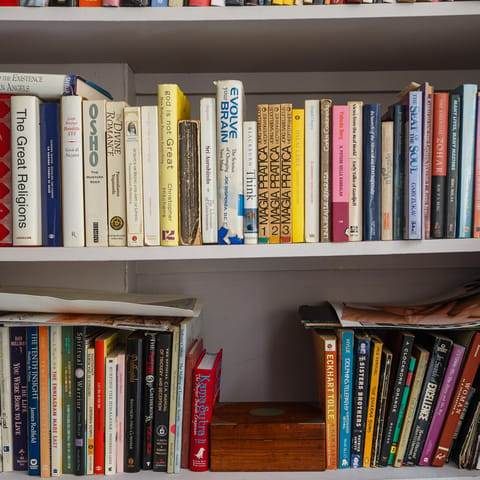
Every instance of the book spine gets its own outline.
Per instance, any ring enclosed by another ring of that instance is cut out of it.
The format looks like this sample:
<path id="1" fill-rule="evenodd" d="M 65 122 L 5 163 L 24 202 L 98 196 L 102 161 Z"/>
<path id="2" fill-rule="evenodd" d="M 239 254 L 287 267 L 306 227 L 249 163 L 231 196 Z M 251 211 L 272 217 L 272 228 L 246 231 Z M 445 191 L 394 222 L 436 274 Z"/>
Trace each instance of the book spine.
<path id="1" fill-rule="evenodd" d="M 105 471 L 105 475 L 112 475 L 116 473 L 116 439 L 117 433 L 116 429 L 117 399 L 116 393 L 117 373 L 117 361 L 116 352 L 112 352 L 105 360 Z"/>
<path id="2" fill-rule="evenodd" d="M 0 247 L 12 246 L 12 194 L 11 190 L 12 180 L 11 134 L 11 103 L 10 96 L 4 95 L 0 95 L 0 187 Z"/>
<path id="3" fill-rule="evenodd" d="M 292 104 L 281 104 L 280 134 L 281 168 L 280 178 L 281 198 L 281 220 L 280 243 L 292 243 L 292 150 Z"/>
<path id="4" fill-rule="evenodd" d="M 337 402 L 338 393 L 337 374 L 337 356 L 336 337 L 330 340 L 328 338 L 325 343 L 325 397 L 326 413 L 325 411 L 326 421 L 326 469 L 336 469 L 338 465 L 338 432 L 337 425 L 338 421 Z"/>
<path id="5" fill-rule="evenodd" d="M 170 381 L 170 375 L 172 360 L 171 356 L 172 352 L 172 332 L 160 332 L 157 334 L 156 355 L 157 359 L 156 366 L 156 397 L 154 423 L 153 468 L 154 471 L 167 471 L 168 446 L 169 417 Z"/>
<path id="6" fill-rule="evenodd" d="M 303 243 L 305 239 L 305 231 L 304 227 L 305 217 L 305 127 L 305 109 L 292 109 L 292 239 L 294 243 Z"/>
<path id="7" fill-rule="evenodd" d="M 74 463 L 74 471 L 75 475 L 84 475 L 86 471 L 86 450 L 85 446 L 86 428 L 86 418 L 85 411 L 86 395 L 85 376 L 86 370 L 85 345 L 86 327 L 82 326 L 75 326 L 73 330 L 73 348 L 74 356 L 73 365 L 74 379 L 73 383 L 74 399 Z"/>
<path id="8" fill-rule="evenodd" d="M 258 244 L 258 180 L 257 157 L 257 121 L 244 121 L 244 130 L 243 134 L 244 146 L 244 215 L 244 234 L 245 244 Z"/>
<path id="9" fill-rule="evenodd" d="M 41 167 L 42 211 L 42 246 L 62 246 L 62 203 L 61 180 L 60 135 L 60 106 L 58 102 L 40 104 L 40 149 Z"/>
<path id="10" fill-rule="evenodd" d="M 363 464 L 363 458 L 364 436 L 368 403 L 369 377 L 370 349 L 370 338 L 356 338 L 354 347 L 356 353 L 355 357 L 354 372 L 355 385 L 354 386 L 354 399 L 353 404 L 351 434 L 352 438 L 351 445 L 351 461 L 350 459 L 351 468 L 360 468 Z"/>
<path id="11" fill-rule="evenodd" d="M 0 94 L 23 95 L 32 95 L 37 96 L 45 100 L 54 100 L 63 95 L 70 95 L 74 94 L 73 89 L 73 79 L 71 75 L 53 74 L 41 74 L 19 73 L 2 72 L 0 75 Z"/>
<path id="12" fill-rule="evenodd" d="M 85 441 L 86 447 L 86 474 L 91 475 L 95 473 L 95 449 L 96 445 L 95 438 L 95 427 L 96 394 L 95 363 L 95 347 L 88 341 L 85 347 L 86 370 L 85 387 L 86 428 L 86 437 Z M 104 442 L 102 438 L 102 445 Z"/>
<path id="13" fill-rule="evenodd" d="M 218 243 L 223 244 L 243 244 L 243 123 L 245 98 L 243 85 L 241 81 L 231 80 L 216 81 L 217 103 L 217 137 L 218 223 L 219 232 Z"/>
<path id="14" fill-rule="evenodd" d="M 320 217 L 319 226 L 319 238 L 321 242 L 331 242 L 331 160 L 331 135 L 332 103 L 332 99 L 320 99 L 320 122 L 318 126 L 320 130 L 319 149 L 317 152 L 320 158 L 319 171 L 320 179 L 318 188 L 315 194 L 320 196 L 319 203 L 319 213 Z M 317 180 L 318 174 L 315 178 Z"/>
<path id="15" fill-rule="evenodd" d="M 103 247 L 108 246 L 108 221 L 107 198 L 107 170 L 105 134 L 106 100 L 84 100 L 83 105 L 84 169 L 85 220 L 85 229 L 86 247 L 92 247 L 96 246 Z"/>
<path id="16" fill-rule="evenodd" d="M 363 238 L 363 187 L 362 183 L 363 175 L 363 102 L 359 101 L 348 102 L 349 112 L 349 170 L 350 174 L 349 179 L 349 226 L 348 241 L 361 241 Z"/>
<path id="17" fill-rule="evenodd" d="M 393 121 L 385 121 L 381 123 L 382 135 L 382 158 L 381 162 L 382 166 L 381 171 L 381 197 L 382 223 L 381 240 L 393 240 Z"/>
<path id="18" fill-rule="evenodd" d="M 107 349 L 106 340 L 98 338 L 87 350 L 87 374 L 89 371 L 89 367 L 92 368 L 91 363 L 89 365 L 89 356 L 88 351 L 92 352 L 93 365 L 94 375 L 89 377 L 93 379 L 94 389 L 93 415 L 94 421 L 93 435 L 94 465 L 93 473 L 98 474 L 104 474 L 105 472 L 105 374 L 105 361 L 107 353 Z M 87 398 L 89 390 L 88 385 L 89 381 L 87 376 Z M 90 444 L 88 444 L 88 452 L 90 449 Z M 89 416 L 87 414 L 87 425 Z"/>
<path id="19" fill-rule="evenodd" d="M 477 98 L 478 86 L 475 84 L 464 84 L 462 90 L 461 124 L 460 131 L 459 157 L 458 166 L 459 170 L 458 187 L 457 222 L 456 237 L 461 238 L 472 238 L 473 210 L 473 202 L 475 155 L 475 133 L 477 109 Z"/>
<path id="20" fill-rule="evenodd" d="M 39 420 L 40 442 L 40 476 L 47 478 L 51 476 L 51 461 L 50 452 L 51 448 L 50 435 L 50 383 L 49 378 L 50 374 L 49 349 L 49 327 L 45 326 L 39 326 L 38 330 L 39 336 L 39 395 L 40 399 L 39 406 Z"/>
<path id="21" fill-rule="evenodd" d="M 174 246 L 179 244 L 179 193 L 178 189 L 179 181 L 178 148 L 178 121 L 190 118 L 190 104 L 177 84 L 159 84 L 158 89 L 158 112 L 159 146 L 160 192 L 160 214 L 161 236 L 161 245 L 168 246 Z"/>
<path id="22" fill-rule="evenodd" d="M 125 161 L 124 126 L 124 108 L 128 105 L 122 101 L 108 101 L 106 105 L 106 150 L 107 164 L 108 226 L 108 246 L 126 246 L 126 196 Z"/>
<path id="23" fill-rule="evenodd" d="M 408 167 L 407 171 L 406 210 L 407 214 L 406 239 L 422 239 L 422 218 L 423 214 L 422 181 L 422 120 L 423 116 L 422 91 L 413 91 L 409 93 L 408 116 L 408 148 L 407 155 Z"/>
<path id="24" fill-rule="evenodd" d="M 480 106 L 480 92 L 477 96 L 477 117 L 476 130 L 475 161 L 474 192 L 473 219 L 472 236 L 475 238 L 480 238 L 480 121 L 478 113 Z M 1 181 L 1 173 L 0 175 L 0 183 Z M 0 235 L 0 243 L 1 241 L 1 233 Z M 0 160 L 1 158 L 1 152 L 0 154 Z"/>
<path id="25" fill-rule="evenodd" d="M 153 468 L 153 435 L 154 421 L 155 399 L 155 387 L 154 383 L 155 375 L 156 349 L 156 334 L 147 332 L 143 341 L 144 347 L 144 365 L 142 383 L 143 414 L 142 443 L 142 470 L 149 470 Z"/>
<path id="26" fill-rule="evenodd" d="M 201 214 L 202 224 L 202 244 L 213 244 L 217 243 L 218 222 L 217 199 L 217 177 L 216 154 L 216 98 L 205 97 L 200 100 L 200 150 L 201 172 L 201 184 L 202 206 Z"/>
<path id="27" fill-rule="evenodd" d="M 150 246 L 160 246 L 160 225 L 159 174 L 158 151 L 158 106 L 141 106 L 141 138 L 143 186 L 143 203 L 144 225 L 144 244 Z"/>
<path id="28" fill-rule="evenodd" d="M 51 475 L 56 477 L 62 475 L 62 452 L 63 448 L 62 429 L 63 420 L 62 415 L 62 329 L 61 325 L 49 326 L 50 337 L 49 341 L 50 345 L 50 397 L 51 395 L 50 408 L 51 454 Z"/>
<path id="29" fill-rule="evenodd" d="M 269 202 L 268 187 L 269 183 L 268 170 L 268 104 L 261 104 L 257 106 L 257 150 L 258 172 L 258 243 L 269 243 L 270 232 L 269 221 Z"/>
<path id="30" fill-rule="evenodd" d="M 380 173 L 381 169 L 381 162 L 380 139 L 381 135 L 380 104 L 367 104 L 364 108 L 364 215 L 364 240 L 381 240 L 381 212 L 380 203 L 381 177 Z"/>
<path id="31" fill-rule="evenodd" d="M 9 472 L 13 471 L 14 460 L 13 457 L 13 435 L 11 381 L 10 362 L 10 348 L 9 327 L 2 326 L 0 330 L 0 393 L 1 403 L 0 407 L 1 417 L 1 434 L 3 454 L 2 456 L 3 464 L 3 472 Z"/>
<path id="32" fill-rule="evenodd" d="M 73 360 L 73 327 L 65 325 L 62 328 L 62 383 L 63 387 L 62 396 L 62 438 L 63 442 L 62 451 L 62 474 L 73 474 L 73 407 Z"/>
<path id="33" fill-rule="evenodd" d="M 169 421 L 168 444 L 167 473 L 174 473 L 175 451 L 176 425 L 177 398 L 178 394 L 178 377 L 179 355 L 179 339 L 180 329 L 178 325 L 172 327 L 172 348 L 170 376 L 170 388 L 169 411 Z"/>
<path id="34" fill-rule="evenodd" d="M 441 388 L 427 435 L 424 443 L 422 452 L 420 456 L 419 465 L 426 466 L 430 465 L 440 432 L 451 397 L 452 397 L 456 381 L 459 374 L 461 365 L 465 351 L 464 347 L 460 345 L 454 344 L 450 355 Z"/>
<path id="35" fill-rule="evenodd" d="M 124 130 L 125 152 L 126 197 L 127 239 L 127 246 L 144 246 L 144 241 L 143 202 L 142 169 L 142 151 L 141 112 L 140 107 L 125 107 L 124 112 Z"/>
<path id="36" fill-rule="evenodd" d="M 180 200 L 179 241 L 180 245 L 201 245 L 201 196 L 199 142 L 199 135 L 200 125 L 198 120 L 181 120 L 178 124 L 179 158 L 179 186 Z"/>
<path id="37" fill-rule="evenodd" d="M 445 234 L 445 211 L 446 189 L 447 161 L 447 152 L 449 105 L 449 93 L 434 93 L 434 100 L 433 123 L 433 150 L 432 154 L 431 205 L 431 238 L 444 238 Z"/>
<path id="38" fill-rule="evenodd" d="M 332 195 L 331 208 L 332 222 L 332 242 L 348 241 L 349 229 L 349 180 L 350 176 L 349 159 L 349 107 L 336 105 L 332 107 L 332 165 L 331 172 L 332 176 L 331 189 Z"/>
<path id="39" fill-rule="evenodd" d="M 28 471 L 29 475 L 40 476 L 40 458 L 39 413 L 39 360 L 38 327 L 27 327 L 27 383 L 28 405 Z M 3 446 L 5 443 L 2 431 L 2 436 Z M 5 458 L 3 469 L 5 472 Z"/>
<path id="40" fill-rule="evenodd" d="M 33 96 L 11 96 L 11 123 L 12 181 L 13 215 L 13 246 L 42 246 L 41 179 L 40 142 L 40 125 L 39 102 L 38 98 Z"/>
<path id="41" fill-rule="evenodd" d="M 393 170 L 393 240 L 401 240 L 404 238 L 405 224 L 405 203 L 404 199 L 405 193 L 405 166 L 406 144 L 405 136 L 406 134 L 405 128 L 406 122 L 406 106 L 402 105 L 394 105 L 394 147 Z"/>
<path id="42" fill-rule="evenodd" d="M 116 429 L 117 434 L 116 441 L 116 473 L 122 473 L 124 470 L 124 448 L 125 426 L 125 381 L 126 377 L 125 370 L 125 351 L 121 350 L 118 354 L 117 361 L 117 406 Z"/>
<path id="43" fill-rule="evenodd" d="M 305 186 L 305 242 L 310 243 L 320 242 L 320 184 L 318 180 L 320 173 L 320 105 L 319 100 L 305 100 L 305 174 L 304 178 Z"/>
<path id="44" fill-rule="evenodd" d="M 85 247 L 84 206 L 83 150 L 82 97 L 73 96 L 62 96 L 60 101 L 61 109 L 61 123 L 62 163 L 61 167 L 62 173 L 62 192 L 68 192 L 68 195 L 63 195 L 62 204 L 63 243 L 64 247 Z"/>
<path id="45" fill-rule="evenodd" d="M 268 106 L 268 148 L 269 156 L 268 160 L 269 212 L 269 222 L 270 232 L 269 243 L 280 243 L 281 215 L 281 159 L 280 152 L 281 130 L 281 119 L 280 104 L 272 104 Z"/>
<path id="46" fill-rule="evenodd" d="M 423 137 L 422 142 L 423 150 L 422 163 L 423 169 L 422 173 L 423 185 L 423 221 L 422 226 L 423 230 L 423 234 L 422 238 L 430 239 L 431 225 L 431 192 L 432 170 L 433 132 L 433 117 L 434 95 L 434 90 L 432 86 L 427 83 L 422 86 L 423 98 Z"/>

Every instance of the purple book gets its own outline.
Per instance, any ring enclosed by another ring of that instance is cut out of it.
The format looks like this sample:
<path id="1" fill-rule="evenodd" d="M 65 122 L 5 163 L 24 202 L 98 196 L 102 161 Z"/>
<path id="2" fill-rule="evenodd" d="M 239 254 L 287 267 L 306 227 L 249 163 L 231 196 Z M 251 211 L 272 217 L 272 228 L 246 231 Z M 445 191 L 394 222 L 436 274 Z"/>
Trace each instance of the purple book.
<path id="1" fill-rule="evenodd" d="M 447 368 L 445 372 L 444 378 L 434 412 L 422 453 L 418 464 L 424 466 L 429 466 L 431 462 L 449 405 L 459 373 L 465 350 L 463 346 L 454 343 L 450 356 Z"/>

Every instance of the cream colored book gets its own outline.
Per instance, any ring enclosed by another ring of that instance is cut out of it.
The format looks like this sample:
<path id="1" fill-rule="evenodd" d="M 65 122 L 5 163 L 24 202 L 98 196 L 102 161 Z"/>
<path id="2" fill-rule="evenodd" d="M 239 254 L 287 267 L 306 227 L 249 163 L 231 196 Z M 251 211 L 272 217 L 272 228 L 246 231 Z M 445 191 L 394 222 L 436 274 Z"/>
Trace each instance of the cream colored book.
<path id="1" fill-rule="evenodd" d="M 53 478 L 62 475 L 62 448 L 63 444 L 62 435 L 62 395 L 63 389 L 62 376 L 62 325 L 50 326 L 50 334 L 49 338 L 50 346 L 50 382 L 51 400 L 50 404 L 51 418 L 50 430 L 51 436 L 51 472 Z"/>
<path id="2" fill-rule="evenodd" d="M 381 171 L 381 199 L 382 222 L 381 239 L 384 240 L 393 240 L 393 141 L 393 121 L 384 121 L 382 124 L 382 158 L 381 162 L 382 166 Z"/>
<path id="3" fill-rule="evenodd" d="M 349 184 L 350 188 L 349 199 L 349 241 L 361 241 L 363 238 L 363 146 L 363 101 L 350 101 L 348 104 L 350 116 L 350 146 L 349 150 L 350 156 L 350 180 Z"/>

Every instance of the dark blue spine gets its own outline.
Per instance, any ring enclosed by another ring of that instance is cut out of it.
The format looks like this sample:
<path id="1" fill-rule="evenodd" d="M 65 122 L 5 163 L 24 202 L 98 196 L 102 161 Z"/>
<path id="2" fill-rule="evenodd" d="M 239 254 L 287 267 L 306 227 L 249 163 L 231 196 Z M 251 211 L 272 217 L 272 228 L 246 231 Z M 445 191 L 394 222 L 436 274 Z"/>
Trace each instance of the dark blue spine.
<path id="1" fill-rule="evenodd" d="M 405 228 L 405 145 L 406 105 L 395 105 L 393 108 L 394 134 L 394 165 L 393 206 L 393 240 L 403 240 Z"/>
<path id="2" fill-rule="evenodd" d="M 38 327 L 27 327 L 26 333 L 27 337 L 26 343 L 27 351 L 27 382 L 28 404 L 28 463 L 28 471 L 29 475 L 40 475 L 40 458 L 39 427 L 39 344 Z"/>

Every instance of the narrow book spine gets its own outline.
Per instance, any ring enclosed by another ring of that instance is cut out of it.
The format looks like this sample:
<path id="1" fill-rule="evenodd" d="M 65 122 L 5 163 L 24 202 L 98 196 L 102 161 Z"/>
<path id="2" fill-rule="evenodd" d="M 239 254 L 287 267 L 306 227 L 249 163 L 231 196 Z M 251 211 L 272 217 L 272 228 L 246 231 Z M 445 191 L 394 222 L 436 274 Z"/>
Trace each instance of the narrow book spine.
<path id="1" fill-rule="evenodd" d="M 112 475 L 116 473 L 116 442 L 117 432 L 116 428 L 117 404 L 117 352 L 113 350 L 107 357 L 105 361 L 105 475 Z"/>
<path id="2" fill-rule="evenodd" d="M 281 199 L 281 220 L 280 243 L 292 243 L 292 104 L 281 104 L 280 135 L 281 167 L 280 179 Z"/>
<path id="3" fill-rule="evenodd" d="M 258 244 L 258 180 L 257 157 L 257 121 L 245 121 L 243 134 L 244 144 L 244 238 L 246 244 Z"/>
<path id="4" fill-rule="evenodd" d="M 154 383 L 155 377 L 156 349 L 156 334 L 149 332 L 145 334 L 144 342 L 144 365 L 142 381 L 143 414 L 142 443 L 142 469 L 148 470 L 153 468 L 153 435 L 154 421 L 155 387 Z"/>
<path id="5" fill-rule="evenodd" d="M 50 358 L 50 393 L 51 397 L 50 404 L 51 462 L 51 475 L 57 477 L 62 474 L 62 452 L 63 448 L 62 429 L 62 386 L 62 329 L 61 325 L 49 326 L 50 337 L 49 342 L 50 348 L 49 352 Z"/>
<path id="6" fill-rule="evenodd" d="M 50 433 L 50 383 L 49 379 L 50 373 L 49 346 L 49 327 L 45 326 L 39 326 L 38 330 L 39 334 L 39 394 L 40 398 L 39 407 L 40 447 L 40 476 L 47 478 L 51 476 L 51 460 L 50 453 L 51 448 Z"/>
<path id="7" fill-rule="evenodd" d="M 331 240 L 331 153 L 331 141 L 332 103 L 332 99 L 320 99 L 320 120 L 317 126 L 320 131 L 318 154 L 320 158 L 319 162 L 318 173 L 320 176 L 319 188 L 313 193 L 320 196 L 319 203 L 319 213 L 320 217 L 319 226 L 319 238 L 321 242 L 330 242 Z M 318 174 L 315 178 L 317 180 Z"/>
<path id="8" fill-rule="evenodd" d="M 257 150 L 258 172 L 258 243 L 269 243 L 270 232 L 269 221 L 269 201 L 268 186 L 269 182 L 268 171 L 268 104 L 261 104 L 257 106 Z"/>
<path id="9" fill-rule="evenodd" d="M 40 476 L 40 445 L 39 422 L 39 354 L 38 331 L 38 327 L 27 327 L 27 379 L 28 401 L 28 471 L 29 475 Z M 5 470 L 5 462 L 4 464 L 4 472 Z"/>
<path id="10" fill-rule="evenodd" d="M 281 173 L 280 140 L 281 135 L 280 112 L 280 104 L 271 104 L 268 108 L 268 151 L 269 157 L 268 161 L 269 209 L 269 220 L 270 232 L 269 243 L 280 243 L 281 213 L 281 185 L 280 187 Z"/>
<path id="11" fill-rule="evenodd" d="M 406 106 L 402 105 L 395 105 L 393 118 L 394 120 L 394 147 L 393 170 L 393 225 L 393 240 L 401 240 L 404 238 L 405 224 L 405 203 L 404 199 L 405 191 L 405 160 L 406 142 L 405 138 L 406 112 Z"/>
<path id="12" fill-rule="evenodd" d="M 348 102 L 350 127 L 349 132 L 349 186 L 350 190 L 349 195 L 349 230 L 348 237 L 349 241 L 361 241 L 363 238 L 363 186 L 362 182 L 363 178 L 363 102 L 359 101 Z"/>
<path id="13" fill-rule="evenodd" d="M 393 121 L 384 121 L 381 126 L 382 130 L 382 158 L 381 162 L 382 166 L 381 171 L 381 195 L 382 225 L 381 240 L 393 240 L 393 141 Z"/>
<path id="14" fill-rule="evenodd" d="M 480 92 L 477 96 L 477 114 L 476 133 L 475 164 L 474 191 L 473 221 L 472 236 L 475 238 L 480 238 L 480 121 L 478 112 L 480 107 Z"/>
<path id="15" fill-rule="evenodd" d="M 305 231 L 304 227 L 305 223 L 305 153 L 305 112 L 303 108 L 301 109 L 294 109 L 292 112 L 292 238 L 294 243 L 303 243 L 305 239 Z"/>
<path id="16" fill-rule="evenodd" d="M 85 345 L 86 327 L 80 326 L 75 326 L 73 331 L 74 337 L 74 363 L 73 367 L 74 375 L 74 452 L 74 473 L 77 475 L 84 475 L 86 471 L 86 450 L 85 445 L 86 431 L 85 398 L 86 387 L 85 386 L 86 363 L 85 358 Z"/>

